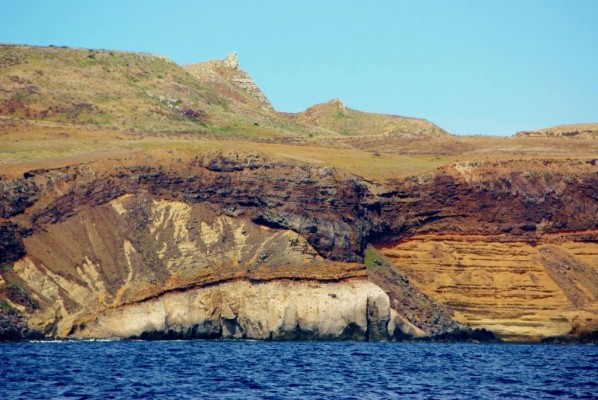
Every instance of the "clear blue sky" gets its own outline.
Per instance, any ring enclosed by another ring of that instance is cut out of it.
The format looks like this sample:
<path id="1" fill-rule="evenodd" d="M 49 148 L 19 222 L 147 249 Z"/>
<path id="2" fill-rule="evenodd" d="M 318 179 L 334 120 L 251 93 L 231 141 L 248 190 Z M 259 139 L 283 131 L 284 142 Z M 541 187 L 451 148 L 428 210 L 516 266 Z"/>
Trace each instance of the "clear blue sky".
<path id="1" fill-rule="evenodd" d="M 337 97 L 355 109 L 427 118 L 454 133 L 508 135 L 520 130 L 577 122 L 598 122 L 598 0 L 507 0 L 487 1 L 445 0 L 441 1 L 237 0 L 185 1 L 130 0 L 74 1 L 56 0 L 2 0 L 0 6 L 0 42 L 142 51 L 162 54 L 183 65 L 224 56 L 231 50 L 237 51 L 241 67 L 250 73 L 278 110 L 293 112 Z"/>

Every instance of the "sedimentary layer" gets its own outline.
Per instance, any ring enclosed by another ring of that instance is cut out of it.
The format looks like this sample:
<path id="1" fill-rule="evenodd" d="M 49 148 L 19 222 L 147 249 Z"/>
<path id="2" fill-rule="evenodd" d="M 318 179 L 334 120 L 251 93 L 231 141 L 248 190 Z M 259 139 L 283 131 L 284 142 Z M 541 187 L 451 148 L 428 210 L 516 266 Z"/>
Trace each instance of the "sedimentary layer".
<path id="1" fill-rule="evenodd" d="M 501 237 L 421 235 L 396 244 L 380 247 L 381 252 L 407 275 L 412 283 L 433 299 L 453 310 L 455 318 L 460 322 L 476 328 L 485 328 L 508 340 L 537 340 L 544 337 L 560 336 L 572 333 L 578 334 L 598 329 L 598 243 L 588 243 L 572 241 L 560 235 L 548 235 L 542 242 L 533 244 L 517 241 L 501 241 Z"/>

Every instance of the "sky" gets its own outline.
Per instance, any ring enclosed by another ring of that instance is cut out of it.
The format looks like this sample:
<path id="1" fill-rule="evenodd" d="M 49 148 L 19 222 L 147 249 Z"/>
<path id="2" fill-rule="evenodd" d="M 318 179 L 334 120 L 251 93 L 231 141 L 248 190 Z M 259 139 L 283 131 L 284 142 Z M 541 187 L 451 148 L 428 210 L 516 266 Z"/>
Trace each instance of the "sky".
<path id="1" fill-rule="evenodd" d="M 510 135 L 518 131 L 579 122 L 598 122 L 598 0 L 410 0 L 369 1 L 311 0 L 211 0 L 207 1 L 159 0 L 0 0 L 0 42 L 149 52 L 164 55 L 182 65 L 224 57 L 231 51 L 237 51 L 241 68 L 249 73 L 279 111 L 298 112 L 312 105 L 339 97 L 348 107 L 360 110 L 425 118 L 453 133 L 468 134 Z"/>

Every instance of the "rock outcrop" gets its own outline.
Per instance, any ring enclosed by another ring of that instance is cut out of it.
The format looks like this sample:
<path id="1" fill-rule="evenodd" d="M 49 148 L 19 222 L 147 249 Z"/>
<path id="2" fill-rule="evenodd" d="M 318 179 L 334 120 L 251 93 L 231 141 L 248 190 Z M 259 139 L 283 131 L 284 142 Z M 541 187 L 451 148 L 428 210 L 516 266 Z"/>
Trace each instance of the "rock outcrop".
<path id="1" fill-rule="evenodd" d="M 598 329 L 598 243 L 575 242 L 564 237 L 546 237 L 542 242 L 533 244 L 514 241 L 501 242 L 500 238 L 452 235 L 421 235 L 395 245 L 382 246 L 381 250 L 395 265 L 407 275 L 412 283 L 433 299 L 452 310 L 457 321 L 472 327 L 488 329 L 505 339 L 516 340 L 538 340 L 545 337 L 566 335 L 582 326 L 585 332 Z"/>
<path id="2" fill-rule="evenodd" d="M 255 83 L 249 74 L 240 69 L 237 57 L 236 52 L 232 52 L 223 60 L 215 60 L 203 62 L 191 65 L 185 67 L 191 74 L 203 83 L 208 85 L 215 91 L 235 100 L 260 110 L 267 112 L 273 112 L 274 110 L 268 98 Z"/>
<path id="3" fill-rule="evenodd" d="M 367 190 L 363 182 L 327 168 L 265 160 L 256 155 L 218 154 L 192 159 L 181 169 L 166 163 L 157 168 L 133 161 L 109 170 L 104 163 L 26 172 L 26 178 L 1 181 L 9 200 L 23 192 L 23 200 L 4 202 L 4 215 L 8 216 L 3 233 L 5 269 L 3 274 L 11 283 L 23 288 L 23 295 L 7 298 L 8 304 L 26 314 L 30 326 L 50 336 L 95 335 L 138 336 L 152 334 L 151 329 L 114 331 L 85 330 L 87 320 L 105 321 L 109 315 L 160 303 L 170 298 L 203 297 L 211 313 L 221 312 L 226 303 L 220 302 L 226 287 L 243 288 L 243 295 L 228 302 L 238 303 L 247 296 L 267 301 L 267 293 L 284 286 L 286 295 L 297 293 L 289 301 L 277 300 L 285 311 L 310 298 L 322 311 L 315 315 L 302 313 L 293 318 L 300 328 L 273 325 L 257 331 L 249 326 L 262 323 L 255 308 L 242 327 L 245 337 L 275 338 L 310 337 L 369 339 L 418 336 L 422 331 L 395 314 L 391 320 L 388 295 L 368 281 L 361 254 L 366 242 L 368 223 L 364 218 Z M 177 328 L 181 336 L 198 324 L 211 325 L 224 337 L 230 336 L 219 317 L 209 322 L 192 319 Z M 335 293 L 319 292 L 318 285 L 334 288 Z M 164 311 L 164 321 L 169 320 L 171 311 Z"/>
<path id="4" fill-rule="evenodd" d="M 255 283 L 244 281 L 236 281 L 199 289 L 168 293 L 160 297 L 107 310 L 89 320 L 85 319 L 78 323 L 72 333 L 72 337 L 87 338 L 139 337 L 144 338 L 160 337 L 173 338 L 242 338 L 275 340 L 320 339 L 379 340 L 388 338 L 387 324 L 390 318 L 390 310 L 388 298 L 380 288 L 364 280 L 347 280 L 340 282 L 323 283 L 315 281 L 299 282 L 279 280 L 273 282 Z"/>
<path id="5" fill-rule="evenodd" d="M 217 212 L 202 203 L 192 205 L 181 202 L 151 199 L 150 197 L 123 195 L 105 204 L 82 210 L 77 215 L 52 224 L 24 239 L 27 255 L 14 262 L 12 269 L 17 278 L 31 289 L 31 294 L 41 306 L 31 315 L 30 322 L 37 328 L 49 334 L 66 335 L 77 318 L 106 309 L 145 301 L 171 292 L 215 285 L 237 280 L 266 281 L 278 279 L 315 279 L 321 281 L 338 280 L 365 276 L 365 271 L 359 264 L 337 263 L 324 260 L 304 238 L 289 229 L 276 229 L 256 224 L 245 218 L 234 218 Z"/>
<path id="6" fill-rule="evenodd" d="M 40 332 L 29 329 L 26 319 L 17 311 L 14 309 L 0 309 L 0 342 L 5 341 L 37 340 L 44 339 L 44 335 Z"/>
<path id="7" fill-rule="evenodd" d="M 548 336 L 579 335 L 597 330 L 598 324 L 598 169 L 591 160 L 544 160 L 494 163 L 467 163 L 441 169 L 435 176 L 397 182 L 394 192 L 382 195 L 397 200 L 386 203 L 381 210 L 384 222 L 373 227 L 386 227 L 373 238 L 380 250 L 416 287 L 453 312 L 456 320 L 469 326 L 488 329 L 509 340 L 536 340 Z"/>

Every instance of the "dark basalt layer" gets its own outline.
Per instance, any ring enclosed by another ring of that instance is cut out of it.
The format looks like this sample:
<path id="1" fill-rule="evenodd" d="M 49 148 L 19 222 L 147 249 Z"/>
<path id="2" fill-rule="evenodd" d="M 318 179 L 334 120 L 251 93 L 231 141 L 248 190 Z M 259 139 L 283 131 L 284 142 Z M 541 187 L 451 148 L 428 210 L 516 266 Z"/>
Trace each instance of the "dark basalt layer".
<path id="1" fill-rule="evenodd" d="M 0 264 L 5 262 L 14 261 L 25 254 L 25 249 L 22 242 L 18 224 L 8 221 L 0 221 Z"/>
<path id="2" fill-rule="evenodd" d="M 429 337 L 420 338 L 415 340 L 433 342 L 468 342 L 491 343 L 502 342 L 493 333 L 485 329 L 456 328 L 457 329 L 440 333 Z"/>
<path id="3" fill-rule="evenodd" d="M 35 340 L 44 339 L 44 335 L 40 332 L 35 331 L 28 328 L 25 320 L 19 312 L 13 309 L 0 309 L 0 341 L 12 341 Z"/>
<path id="4" fill-rule="evenodd" d="M 4 260 L 13 260 L 22 255 L 21 232 L 31 233 L 26 228 L 40 229 L 45 225 L 64 220 L 82 208 L 100 205 L 126 193 L 148 193 L 156 197 L 190 203 L 205 202 L 218 206 L 223 213 L 235 217 L 243 215 L 257 223 L 294 230 L 303 236 L 324 258 L 342 261 L 362 261 L 363 251 L 369 242 L 397 241 L 416 233 L 452 233 L 498 235 L 532 242 L 538 240 L 543 233 L 580 232 L 579 241 L 598 241 L 595 233 L 583 233 L 598 228 L 598 167 L 579 161 L 545 161 L 475 165 L 470 173 L 475 179 L 461 176 L 454 167 L 446 167 L 429 176 L 411 178 L 384 185 L 370 183 L 357 177 L 344 175 L 332 169 L 300 164 L 268 161 L 256 156 L 220 155 L 197 158 L 188 164 L 177 167 L 142 165 L 115 168 L 111 171 L 97 171 L 86 165 L 28 172 L 28 178 L 0 181 L 0 209 L 5 218 L 18 216 L 28 209 L 27 218 L 18 218 L 19 225 L 5 221 L 0 222 L 0 243 Z"/>
<path id="5" fill-rule="evenodd" d="M 380 201 L 380 216 L 373 225 L 372 239 L 395 241 L 414 233 L 455 233 L 489 235 L 505 235 L 521 240 L 536 241 L 543 233 L 581 232 L 598 228 L 598 167 L 582 160 L 492 162 L 469 164 L 467 173 L 459 173 L 459 166 L 443 167 L 432 176 L 421 178 L 416 177 L 395 182 L 391 186 L 393 190 L 381 195 L 388 201 Z M 598 239 L 594 232 L 589 240 Z"/>

